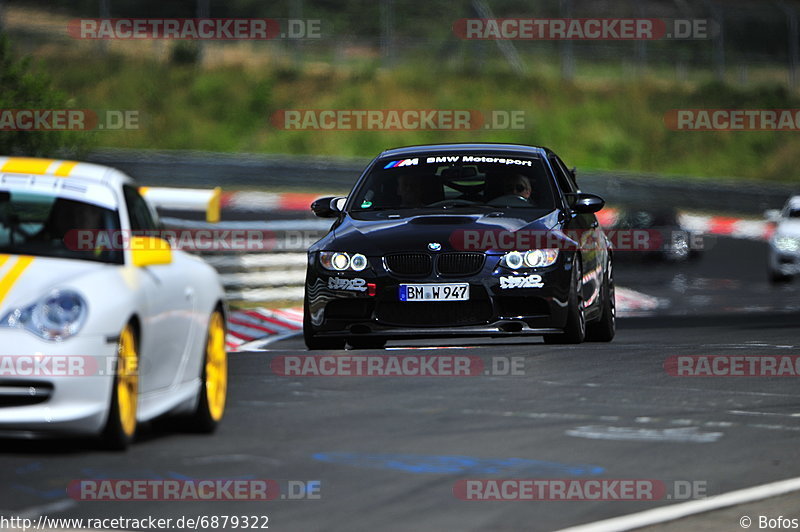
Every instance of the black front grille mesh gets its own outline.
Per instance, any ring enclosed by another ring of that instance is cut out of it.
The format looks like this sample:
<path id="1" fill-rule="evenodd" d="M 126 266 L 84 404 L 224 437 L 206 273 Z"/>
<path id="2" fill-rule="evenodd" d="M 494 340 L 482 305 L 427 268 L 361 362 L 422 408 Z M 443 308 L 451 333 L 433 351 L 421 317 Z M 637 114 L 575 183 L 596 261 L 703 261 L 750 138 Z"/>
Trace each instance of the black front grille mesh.
<path id="1" fill-rule="evenodd" d="M 484 253 L 466 252 L 453 252 L 434 255 L 418 252 L 394 253 L 385 256 L 385 262 L 388 270 L 397 275 L 422 276 L 431 275 L 434 264 L 434 256 L 437 273 L 447 276 L 468 276 L 478 274 L 483 267 L 485 260 Z"/>
<path id="2" fill-rule="evenodd" d="M 430 255 L 423 253 L 397 253 L 384 256 L 387 268 L 393 273 L 401 275 L 423 276 L 431 274 L 432 268 L 432 261 Z"/>
<path id="3" fill-rule="evenodd" d="M 437 269 L 441 274 L 453 276 L 460 275 L 467 276 L 476 274 L 480 272 L 484 264 L 485 256 L 483 253 L 471 253 L 465 252 L 463 253 L 445 253 L 440 256 L 437 263 Z"/>

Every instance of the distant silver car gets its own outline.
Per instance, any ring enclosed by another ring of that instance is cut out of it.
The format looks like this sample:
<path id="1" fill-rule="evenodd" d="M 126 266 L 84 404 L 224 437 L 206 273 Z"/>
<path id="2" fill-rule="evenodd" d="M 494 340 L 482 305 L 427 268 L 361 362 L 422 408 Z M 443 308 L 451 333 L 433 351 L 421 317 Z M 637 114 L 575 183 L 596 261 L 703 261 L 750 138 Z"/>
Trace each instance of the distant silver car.
<path id="1" fill-rule="evenodd" d="M 772 283 L 779 283 L 791 281 L 794 276 L 800 274 L 800 195 L 791 197 L 781 211 L 767 211 L 766 217 L 777 224 L 769 243 L 769 278 Z"/>

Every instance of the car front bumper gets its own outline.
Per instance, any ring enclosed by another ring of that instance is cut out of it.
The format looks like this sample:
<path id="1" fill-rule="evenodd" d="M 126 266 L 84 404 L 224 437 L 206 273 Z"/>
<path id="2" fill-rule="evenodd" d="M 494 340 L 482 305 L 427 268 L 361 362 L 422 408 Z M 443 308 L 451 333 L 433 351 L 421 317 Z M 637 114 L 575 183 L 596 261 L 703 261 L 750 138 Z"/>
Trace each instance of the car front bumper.
<path id="1" fill-rule="evenodd" d="M 771 270 L 780 274 L 789 276 L 800 275 L 800 253 L 789 253 L 778 251 L 772 244 L 770 247 L 770 257 L 769 261 Z"/>
<path id="2" fill-rule="evenodd" d="M 58 435 L 86 435 L 99 433 L 105 424 L 111 396 L 114 370 L 117 354 L 117 343 L 115 339 L 102 337 L 77 337 L 61 342 L 47 342 L 26 331 L 0 329 L 3 340 L 0 350 L 0 436 L 22 436 L 42 433 Z M 37 366 L 33 360 L 41 361 Z"/>
<path id="3" fill-rule="evenodd" d="M 566 324 L 570 288 L 571 270 L 559 264 L 544 270 L 509 270 L 498 267 L 470 277 L 447 277 L 405 278 L 388 274 L 371 275 L 363 273 L 318 271 L 312 265 L 308 277 L 306 302 L 314 335 L 320 337 L 335 337 L 376 336 L 388 338 L 409 338 L 471 336 L 540 335 L 560 332 Z M 416 302 L 400 301 L 399 284 L 430 284 L 435 283 L 469 283 L 471 297 L 466 301 L 426 301 Z"/>

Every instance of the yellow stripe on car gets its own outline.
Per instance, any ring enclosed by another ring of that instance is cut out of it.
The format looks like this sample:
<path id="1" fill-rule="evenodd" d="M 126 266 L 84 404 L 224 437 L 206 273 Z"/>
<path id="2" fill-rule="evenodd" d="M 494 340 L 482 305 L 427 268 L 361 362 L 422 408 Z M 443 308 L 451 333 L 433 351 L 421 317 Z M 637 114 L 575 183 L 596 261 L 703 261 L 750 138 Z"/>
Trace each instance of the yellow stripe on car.
<path id="1" fill-rule="evenodd" d="M 0 280 L 0 304 L 4 299 L 25 271 L 31 264 L 34 260 L 34 257 L 26 256 L 21 256 L 5 275 Z M 1 266 L 6 262 L 3 259 Z"/>
<path id="2" fill-rule="evenodd" d="M 4 172 L 30 174 L 44 175 L 54 161 L 51 159 L 27 158 L 21 157 L 10 157 L 5 163 L 0 170 Z"/>
<path id="3" fill-rule="evenodd" d="M 79 162 L 71 161 L 63 161 L 57 168 L 53 176 L 61 177 L 65 177 L 69 176 L 72 171 Z"/>

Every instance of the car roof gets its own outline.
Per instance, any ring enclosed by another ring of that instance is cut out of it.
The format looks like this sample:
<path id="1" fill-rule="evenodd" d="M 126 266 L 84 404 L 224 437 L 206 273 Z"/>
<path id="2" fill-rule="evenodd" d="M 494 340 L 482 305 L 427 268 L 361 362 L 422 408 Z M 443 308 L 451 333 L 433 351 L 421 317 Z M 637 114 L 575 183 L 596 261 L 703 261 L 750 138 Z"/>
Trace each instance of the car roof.
<path id="1" fill-rule="evenodd" d="M 28 157 L 0 157 L 0 177 L 9 174 L 31 176 L 48 176 L 92 183 L 103 184 L 116 188 L 126 183 L 132 183 L 132 179 L 125 174 L 113 168 L 105 166 L 89 163 L 66 160 Z"/>
<path id="2" fill-rule="evenodd" d="M 461 151 L 478 151 L 504 153 L 518 153 L 522 155 L 533 155 L 546 156 L 550 150 L 544 147 L 538 147 L 518 144 L 496 143 L 453 143 L 451 144 L 436 144 L 401 147 L 389 149 L 382 152 L 378 157 L 398 157 L 418 153 L 427 153 Z"/>

